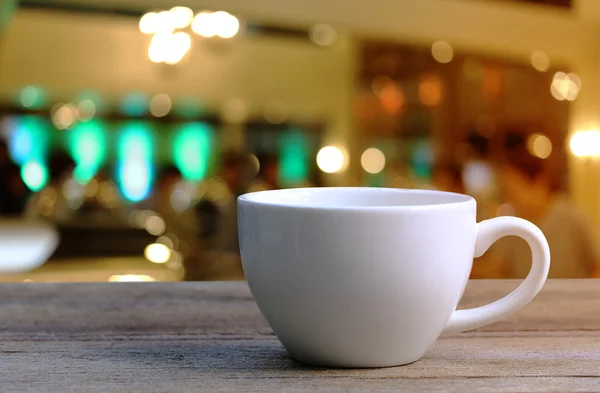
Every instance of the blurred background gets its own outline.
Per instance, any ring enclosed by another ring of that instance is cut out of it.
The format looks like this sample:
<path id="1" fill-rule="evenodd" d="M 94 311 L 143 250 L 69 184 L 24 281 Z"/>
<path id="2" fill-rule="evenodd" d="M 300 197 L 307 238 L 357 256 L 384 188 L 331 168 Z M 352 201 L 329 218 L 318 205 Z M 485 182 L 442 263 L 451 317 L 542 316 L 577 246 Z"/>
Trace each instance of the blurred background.
<path id="1" fill-rule="evenodd" d="M 0 0 L 0 281 L 155 281 L 244 279 L 238 254 L 235 197 L 247 191 L 308 186 L 356 186 L 440 189 L 470 194 L 478 200 L 478 220 L 504 215 L 525 217 L 540 226 L 549 240 L 553 254 L 552 277 L 591 277 L 600 274 L 597 230 L 600 226 L 600 124 L 600 3 L 596 0 L 432 0 L 347 2 L 340 0 L 319 1 L 163 0 Z M 507 238 L 474 264 L 473 278 L 523 277 L 529 269 L 529 251 L 525 245 Z"/>

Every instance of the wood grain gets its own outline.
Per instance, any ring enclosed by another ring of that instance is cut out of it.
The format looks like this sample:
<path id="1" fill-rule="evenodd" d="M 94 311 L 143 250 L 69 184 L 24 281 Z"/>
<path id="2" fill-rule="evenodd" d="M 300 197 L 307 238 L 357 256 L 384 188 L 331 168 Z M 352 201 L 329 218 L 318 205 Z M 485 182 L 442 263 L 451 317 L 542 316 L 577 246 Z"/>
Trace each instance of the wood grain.
<path id="1" fill-rule="evenodd" d="M 365 370 L 316 369 L 297 363 L 288 356 L 260 314 L 244 282 L 212 283 L 30 284 L 0 284 L 0 392 L 111 392 L 284 391 L 288 392 L 343 391 L 347 392 L 382 391 L 494 392 L 499 391 L 531 392 L 600 391 L 600 280 L 555 280 L 548 283 L 540 295 L 529 305 L 510 317 L 476 331 L 449 337 L 442 337 L 422 360 L 408 366 Z M 460 308 L 475 306 L 498 298 L 518 285 L 515 281 L 471 281 Z"/>

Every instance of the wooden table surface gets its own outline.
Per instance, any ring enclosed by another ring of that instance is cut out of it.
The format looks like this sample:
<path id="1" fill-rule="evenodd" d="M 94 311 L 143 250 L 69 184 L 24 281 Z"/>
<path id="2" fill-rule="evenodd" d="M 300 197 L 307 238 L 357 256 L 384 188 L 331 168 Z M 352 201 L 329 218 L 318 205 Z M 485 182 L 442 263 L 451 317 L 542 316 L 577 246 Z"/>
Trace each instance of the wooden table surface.
<path id="1" fill-rule="evenodd" d="M 600 391 L 600 280 L 551 280 L 532 303 L 510 317 L 476 331 L 439 339 L 423 359 L 411 365 L 380 369 L 347 370 L 311 368 L 293 361 L 284 350 L 258 311 L 244 282 L 179 283 L 45 284 L 0 284 L 0 392 L 152 392 L 249 391 L 296 392 L 341 391 L 348 392 L 379 391 L 491 392 L 500 391 L 530 392 Z M 515 288 L 518 283 L 513 281 L 470 281 L 461 307 L 483 304 Z"/>

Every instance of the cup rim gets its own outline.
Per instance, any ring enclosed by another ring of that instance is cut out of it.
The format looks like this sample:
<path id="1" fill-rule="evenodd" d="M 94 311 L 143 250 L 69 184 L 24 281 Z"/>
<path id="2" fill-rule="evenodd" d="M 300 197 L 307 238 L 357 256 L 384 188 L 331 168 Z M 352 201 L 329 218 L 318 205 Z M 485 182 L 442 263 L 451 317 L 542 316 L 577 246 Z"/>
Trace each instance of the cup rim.
<path id="1" fill-rule="evenodd" d="M 426 210 L 440 208 L 458 207 L 477 203 L 473 197 L 463 194 L 444 191 L 421 189 L 411 189 L 376 187 L 308 187 L 304 188 L 291 188 L 287 189 L 267 190 L 247 193 L 238 197 L 238 202 L 243 204 L 286 209 L 333 210 Z M 342 204 L 336 205 L 328 205 L 301 203 L 289 203 L 281 199 L 287 194 L 294 194 L 301 192 L 309 192 L 313 193 L 326 192 L 359 192 L 407 194 L 420 195 L 434 195 L 445 199 L 435 203 L 406 204 L 364 205 L 346 205 Z M 274 195 L 280 198 L 275 200 L 272 199 Z"/>

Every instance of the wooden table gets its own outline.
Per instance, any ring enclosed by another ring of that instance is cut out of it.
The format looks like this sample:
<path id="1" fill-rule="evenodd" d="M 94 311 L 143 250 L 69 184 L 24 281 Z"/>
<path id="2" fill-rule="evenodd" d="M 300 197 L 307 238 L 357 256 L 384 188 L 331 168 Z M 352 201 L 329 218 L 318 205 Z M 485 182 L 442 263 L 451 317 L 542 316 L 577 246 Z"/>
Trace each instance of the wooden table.
<path id="1" fill-rule="evenodd" d="M 543 392 L 600 391 L 600 281 L 591 280 L 549 281 L 536 300 L 513 316 L 474 332 L 441 338 L 422 360 L 407 366 L 382 369 L 355 370 L 315 369 L 295 362 L 286 353 L 260 314 L 244 282 L 180 283 L 50 284 L 0 284 L 0 391 L 5 392 L 178 392 L 229 391 L 317 392 L 337 390 L 346 392 L 381 391 L 491 392 L 500 391 Z M 461 306 L 474 306 L 499 297 L 518 285 L 513 281 L 471 281 Z"/>

